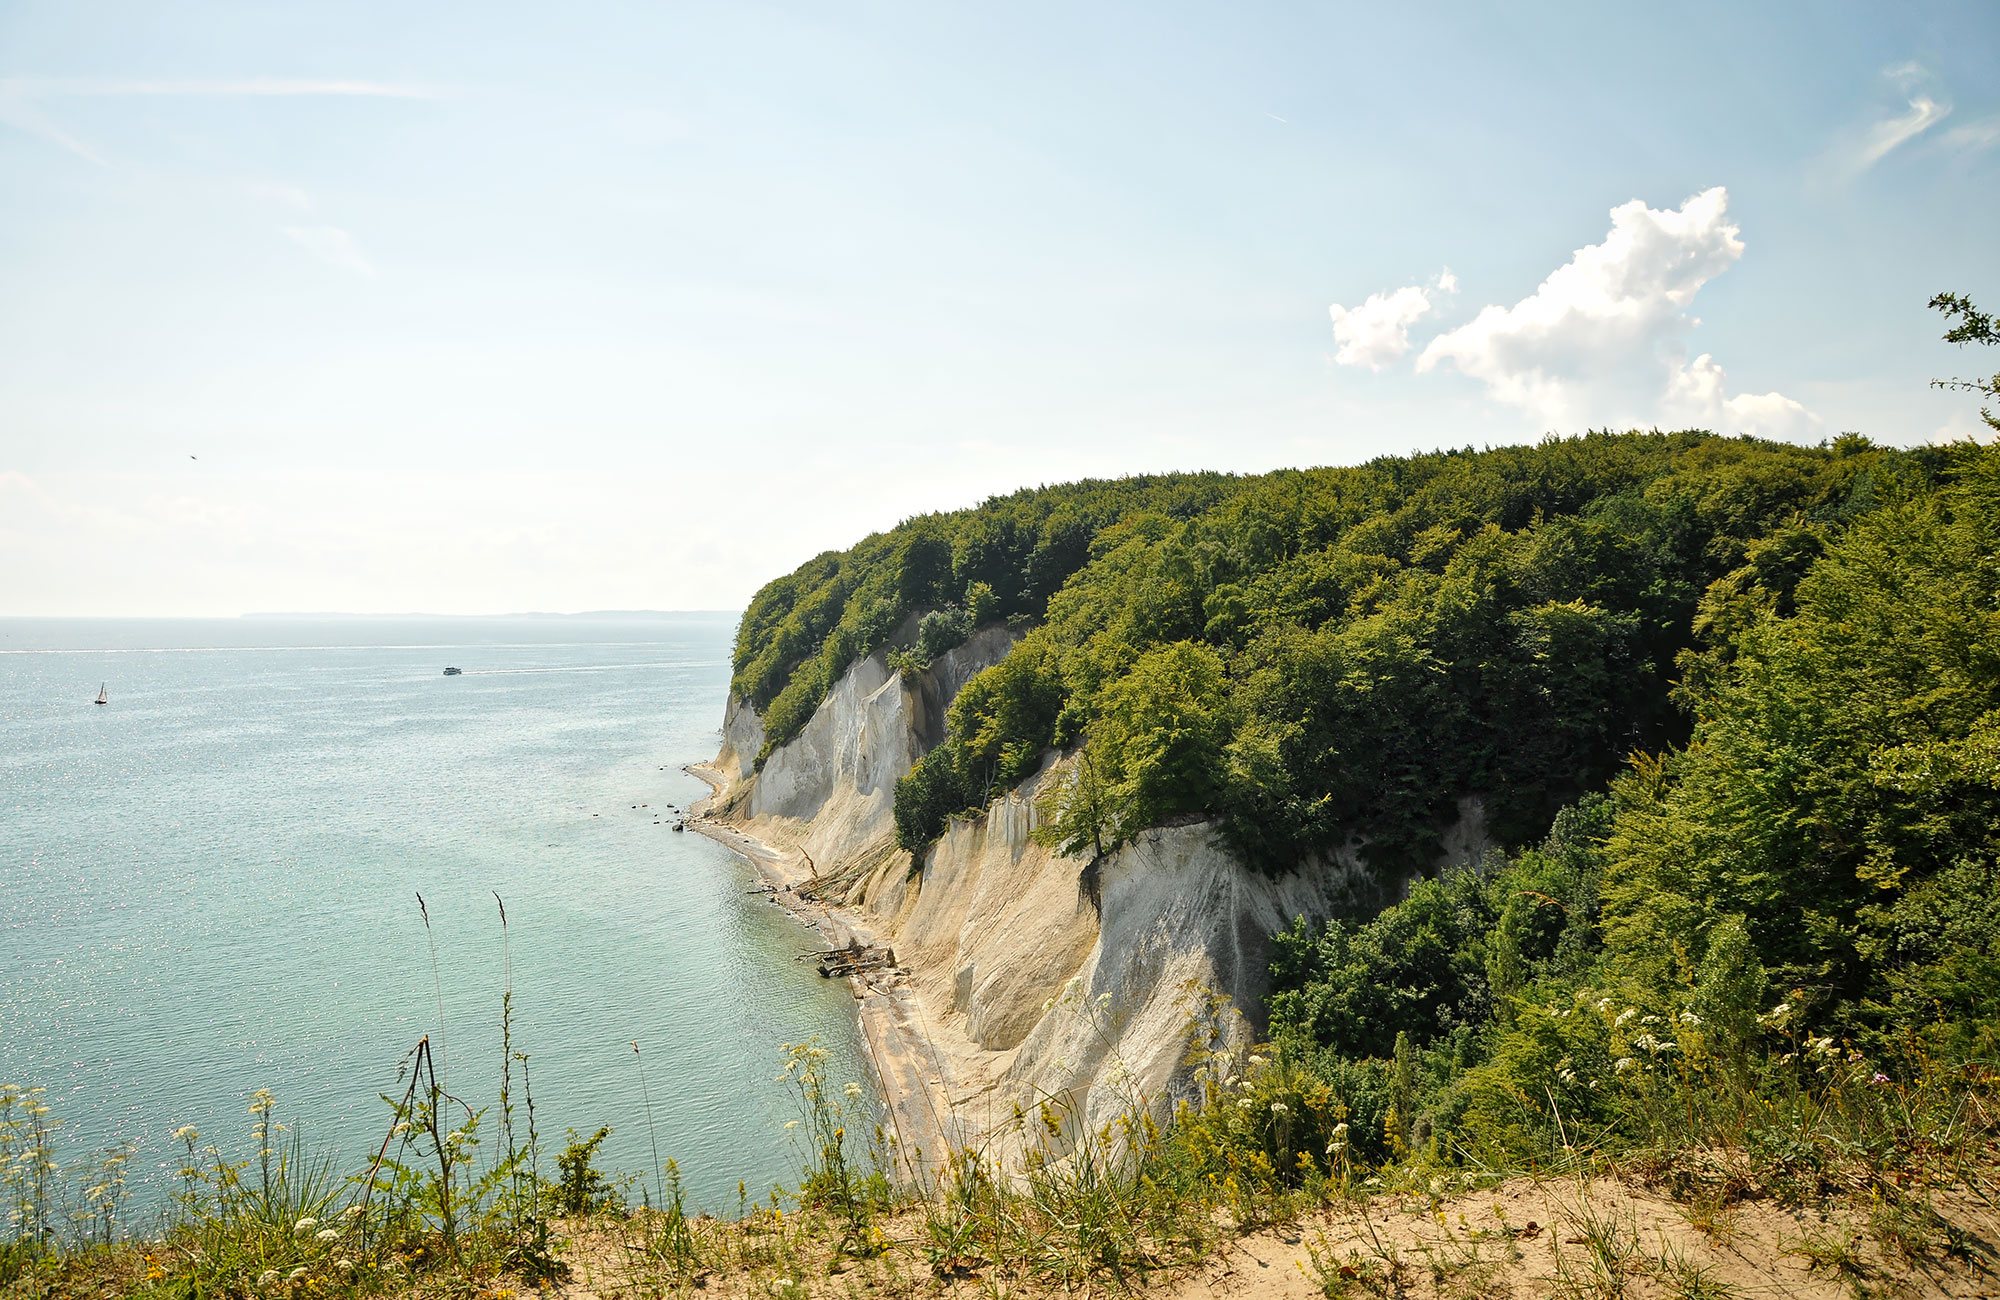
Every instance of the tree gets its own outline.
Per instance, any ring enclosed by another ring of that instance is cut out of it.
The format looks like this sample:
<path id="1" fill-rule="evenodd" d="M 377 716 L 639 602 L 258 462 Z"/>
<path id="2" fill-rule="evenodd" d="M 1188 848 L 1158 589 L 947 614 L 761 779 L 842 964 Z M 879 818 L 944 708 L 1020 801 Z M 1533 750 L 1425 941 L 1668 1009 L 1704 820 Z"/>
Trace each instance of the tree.
<path id="1" fill-rule="evenodd" d="M 2000 344 L 2000 327 L 1996 327 L 1994 317 L 1980 311 L 1964 296 L 1953 293 L 1940 293 L 1930 301 L 1929 306 L 1944 313 L 1954 324 L 1943 336 L 1944 341 L 1962 346 L 1971 343 L 1990 345 Z M 1987 398 L 2000 398 L 2000 372 L 1988 379 L 1941 379 L 1932 381 L 1932 386 L 1949 390 L 1976 392 Z M 1989 426 L 2000 431 L 2000 418 L 1989 408 L 1982 407 L 1981 416 Z"/>

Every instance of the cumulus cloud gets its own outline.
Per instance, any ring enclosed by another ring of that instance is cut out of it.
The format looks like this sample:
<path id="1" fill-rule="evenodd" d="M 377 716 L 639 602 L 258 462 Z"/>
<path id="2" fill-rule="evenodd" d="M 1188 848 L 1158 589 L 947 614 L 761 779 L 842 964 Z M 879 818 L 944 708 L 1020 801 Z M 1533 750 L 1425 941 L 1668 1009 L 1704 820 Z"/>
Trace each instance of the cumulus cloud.
<path id="1" fill-rule="evenodd" d="M 1419 374 L 1450 368 L 1479 382 L 1492 399 L 1533 415 L 1547 427 L 1680 423 L 1780 437 L 1800 437 L 1818 424 L 1802 404 L 1780 393 L 1729 394 L 1723 368 L 1706 352 L 1689 362 L 1686 339 L 1698 323 L 1689 310 L 1702 287 L 1740 260 L 1745 248 L 1739 227 L 1729 218 L 1727 189 L 1714 186 L 1673 209 L 1654 209 L 1635 199 L 1610 210 L 1611 227 L 1602 241 L 1578 249 L 1530 294 L 1511 305 L 1485 305 L 1471 320 L 1434 336 L 1418 355 L 1414 367 Z M 1333 308 L 1339 361 L 1378 368 L 1410 351 L 1409 328 L 1435 305 L 1433 294 L 1454 291 L 1457 277 L 1445 269 L 1429 289 L 1417 285 L 1376 295 L 1350 311 Z"/>
<path id="2" fill-rule="evenodd" d="M 316 258 L 345 271 L 374 279 L 378 272 L 362 251 L 358 243 L 348 231 L 332 225 L 283 227 L 283 232 Z"/>
<path id="3" fill-rule="evenodd" d="M 1483 383 L 1494 398 L 1560 424 L 1601 418 L 1601 388 L 1650 390 L 1657 395 L 1663 372 L 1677 357 L 1679 339 L 1694 325 L 1686 310 L 1701 287 L 1739 260 L 1745 248 L 1738 227 L 1728 219 L 1726 189 L 1717 186 L 1691 197 L 1679 209 L 1657 210 L 1636 199 L 1611 209 L 1611 227 L 1604 241 L 1578 249 L 1527 297 L 1511 306 L 1487 305 L 1469 322 L 1432 339 L 1415 363 L 1420 373 L 1448 365 Z"/>
<path id="4" fill-rule="evenodd" d="M 1724 369 L 1706 352 L 1671 373 L 1662 406 L 1663 422 L 1778 439 L 1798 439 L 1817 431 L 1820 422 L 1802 404 L 1777 392 L 1728 395 Z"/>
<path id="5" fill-rule="evenodd" d="M 1329 308 L 1337 347 L 1335 359 L 1338 364 L 1362 366 L 1379 371 L 1383 366 L 1404 356 L 1410 348 L 1409 328 L 1433 309 L 1432 292 L 1450 294 L 1458 288 L 1455 276 L 1446 267 L 1429 288 L 1417 285 L 1374 294 L 1352 309 L 1336 303 Z"/>

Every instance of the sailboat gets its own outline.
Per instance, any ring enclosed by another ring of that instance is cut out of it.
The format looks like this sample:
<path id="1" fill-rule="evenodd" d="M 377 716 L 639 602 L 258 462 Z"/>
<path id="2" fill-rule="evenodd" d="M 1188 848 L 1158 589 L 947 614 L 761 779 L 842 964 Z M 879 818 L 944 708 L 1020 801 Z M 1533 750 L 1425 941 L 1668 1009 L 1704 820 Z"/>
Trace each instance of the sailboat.
<path id="1" fill-rule="evenodd" d="M 99 692 L 94 701 L 97 705 L 104 705 L 108 704 L 108 693 L 106 684 L 101 684 Z"/>

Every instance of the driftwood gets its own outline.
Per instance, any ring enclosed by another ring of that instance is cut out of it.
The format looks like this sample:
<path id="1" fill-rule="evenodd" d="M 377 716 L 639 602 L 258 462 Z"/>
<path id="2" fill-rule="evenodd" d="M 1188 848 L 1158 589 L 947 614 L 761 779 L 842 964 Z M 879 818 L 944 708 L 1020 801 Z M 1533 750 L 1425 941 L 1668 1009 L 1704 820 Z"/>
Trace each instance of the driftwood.
<path id="1" fill-rule="evenodd" d="M 818 968 L 822 977 L 829 978 L 851 976 L 873 971 L 891 969 L 896 965 L 894 950 L 884 947 L 866 947 L 851 942 L 848 947 L 821 954 Z"/>

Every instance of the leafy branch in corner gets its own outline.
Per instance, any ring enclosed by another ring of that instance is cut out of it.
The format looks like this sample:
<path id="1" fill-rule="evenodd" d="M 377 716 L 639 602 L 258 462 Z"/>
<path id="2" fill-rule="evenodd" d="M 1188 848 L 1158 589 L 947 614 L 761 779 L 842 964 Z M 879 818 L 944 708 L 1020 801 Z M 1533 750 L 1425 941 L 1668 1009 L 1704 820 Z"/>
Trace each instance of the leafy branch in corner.
<path id="1" fill-rule="evenodd" d="M 1990 345 L 2000 344 L 2000 329 L 1996 329 L 1994 316 L 1978 311 L 1969 299 L 1956 293 L 1939 293 L 1930 301 L 1929 306 L 1944 313 L 1954 324 L 1943 336 L 1944 341 L 1962 346 L 1971 343 Z M 1938 379 L 1932 381 L 1931 387 L 1950 390 L 1975 392 L 1989 398 L 2000 398 L 2000 372 L 1987 379 Z M 2000 418 L 1991 409 L 1982 407 L 1981 416 L 1990 427 L 2000 430 Z"/>

